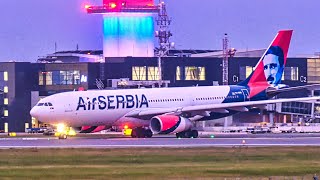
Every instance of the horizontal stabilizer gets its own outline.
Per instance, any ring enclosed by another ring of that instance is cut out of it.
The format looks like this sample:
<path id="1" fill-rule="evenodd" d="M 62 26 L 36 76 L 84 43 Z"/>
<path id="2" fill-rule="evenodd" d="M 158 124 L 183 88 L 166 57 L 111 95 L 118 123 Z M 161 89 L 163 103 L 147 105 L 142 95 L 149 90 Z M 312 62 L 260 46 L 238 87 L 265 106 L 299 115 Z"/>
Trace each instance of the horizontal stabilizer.
<path id="1" fill-rule="evenodd" d="M 314 84 L 310 85 L 306 85 L 302 86 L 290 87 L 278 89 L 274 88 L 268 88 L 266 91 L 267 95 L 269 96 L 273 96 L 283 92 L 285 92 L 299 90 L 303 89 L 312 90 L 320 90 L 320 84 Z"/>

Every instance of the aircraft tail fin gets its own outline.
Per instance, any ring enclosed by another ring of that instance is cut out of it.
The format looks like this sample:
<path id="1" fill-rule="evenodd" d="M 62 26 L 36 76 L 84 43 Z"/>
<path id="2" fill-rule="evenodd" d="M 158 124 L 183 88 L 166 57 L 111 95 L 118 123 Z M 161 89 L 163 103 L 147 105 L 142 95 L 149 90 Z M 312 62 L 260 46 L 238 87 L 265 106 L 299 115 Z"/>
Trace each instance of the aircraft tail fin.
<path id="1" fill-rule="evenodd" d="M 243 86 L 249 86 L 250 90 L 250 94 L 249 97 L 252 97 L 267 89 L 268 87 L 272 86 L 276 86 L 281 83 L 281 79 L 283 74 L 286 63 L 289 46 L 293 30 L 280 30 L 277 34 L 272 42 L 262 56 L 255 67 L 253 71 L 248 78 L 239 84 Z"/>

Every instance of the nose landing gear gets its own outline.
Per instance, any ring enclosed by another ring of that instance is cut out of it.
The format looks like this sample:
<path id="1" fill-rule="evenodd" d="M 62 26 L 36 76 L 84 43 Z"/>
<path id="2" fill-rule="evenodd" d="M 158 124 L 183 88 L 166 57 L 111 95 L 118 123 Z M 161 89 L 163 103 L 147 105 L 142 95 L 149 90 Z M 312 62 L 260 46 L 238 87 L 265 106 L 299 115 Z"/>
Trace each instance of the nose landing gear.
<path id="1" fill-rule="evenodd" d="M 58 137 L 58 139 L 67 139 L 67 135 L 65 134 L 60 134 Z"/>

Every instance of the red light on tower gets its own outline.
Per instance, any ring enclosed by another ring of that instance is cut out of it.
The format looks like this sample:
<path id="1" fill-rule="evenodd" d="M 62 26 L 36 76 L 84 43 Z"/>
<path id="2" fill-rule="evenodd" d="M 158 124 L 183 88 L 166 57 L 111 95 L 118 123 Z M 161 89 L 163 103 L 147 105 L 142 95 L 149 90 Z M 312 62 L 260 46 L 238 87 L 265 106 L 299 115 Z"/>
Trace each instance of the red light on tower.
<path id="1" fill-rule="evenodd" d="M 111 6 L 109 7 L 113 9 L 117 7 L 117 4 L 113 2 L 112 3 L 111 2 L 109 6 Z"/>
<path id="2" fill-rule="evenodd" d="M 109 5 L 110 8 L 111 3 L 114 3 L 115 5 L 122 6 L 132 7 L 133 6 L 153 6 L 154 4 L 154 0 L 103 0 L 103 4 L 105 5 Z"/>

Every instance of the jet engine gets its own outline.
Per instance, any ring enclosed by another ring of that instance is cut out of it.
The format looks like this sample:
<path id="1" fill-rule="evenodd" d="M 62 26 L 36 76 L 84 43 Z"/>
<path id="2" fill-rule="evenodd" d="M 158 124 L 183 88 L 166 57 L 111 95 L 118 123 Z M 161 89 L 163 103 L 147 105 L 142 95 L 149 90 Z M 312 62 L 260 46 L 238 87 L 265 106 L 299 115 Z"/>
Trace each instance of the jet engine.
<path id="1" fill-rule="evenodd" d="M 179 116 L 171 115 L 159 115 L 161 116 L 156 116 L 151 119 L 150 123 L 150 127 L 151 131 L 155 134 L 170 134 L 177 133 L 190 130 L 191 129 L 193 125 L 191 121 L 187 118 Z"/>

